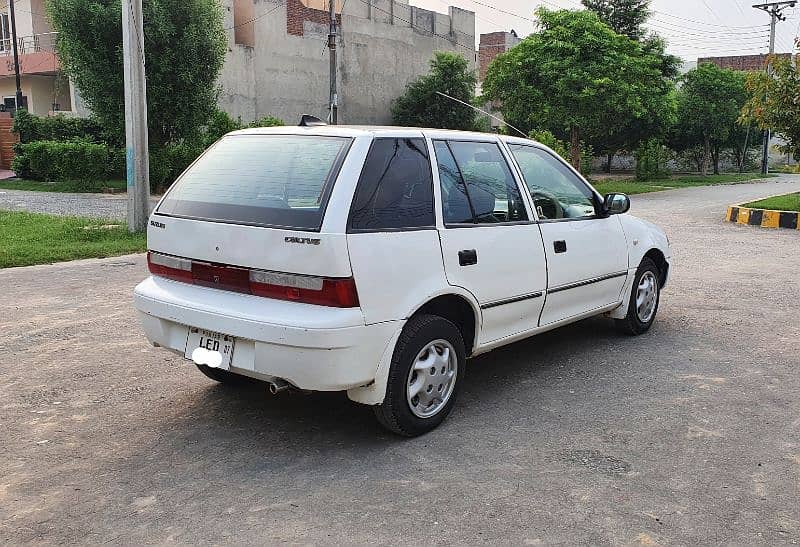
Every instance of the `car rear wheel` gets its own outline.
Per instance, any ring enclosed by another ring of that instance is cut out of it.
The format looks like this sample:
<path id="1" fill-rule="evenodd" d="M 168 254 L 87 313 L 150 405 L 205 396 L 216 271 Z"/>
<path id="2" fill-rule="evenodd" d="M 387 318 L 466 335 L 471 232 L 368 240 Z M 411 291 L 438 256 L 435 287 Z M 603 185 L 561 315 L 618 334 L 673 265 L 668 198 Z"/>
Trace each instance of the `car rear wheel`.
<path id="1" fill-rule="evenodd" d="M 651 259 L 645 257 L 637 270 L 630 296 L 626 318 L 616 320 L 617 327 L 624 333 L 631 335 L 639 335 L 648 331 L 654 322 L 658 309 L 660 294 L 660 286 L 659 282 L 661 278 L 659 269 Z"/>
<path id="2" fill-rule="evenodd" d="M 420 315 L 409 320 L 397 342 L 390 367 L 386 394 L 382 404 L 373 407 L 377 419 L 383 426 L 397 434 L 409 437 L 421 435 L 437 427 L 447 416 L 454 405 L 460 382 L 463 378 L 466 358 L 464 342 L 460 331 L 453 323 L 441 317 L 432 315 Z"/>

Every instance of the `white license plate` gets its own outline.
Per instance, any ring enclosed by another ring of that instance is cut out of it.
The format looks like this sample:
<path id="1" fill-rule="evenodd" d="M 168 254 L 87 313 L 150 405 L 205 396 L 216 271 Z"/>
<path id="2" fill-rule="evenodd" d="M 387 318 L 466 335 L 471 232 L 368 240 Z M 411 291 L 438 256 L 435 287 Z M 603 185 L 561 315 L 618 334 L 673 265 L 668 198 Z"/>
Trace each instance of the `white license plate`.
<path id="1" fill-rule="evenodd" d="M 192 327 L 189 331 L 186 344 L 185 357 L 193 361 L 197 364 L 203 365 L 224 370 L 229 370 L 233 352 L 235 339 L 231 336 L 215 332 Z"/>

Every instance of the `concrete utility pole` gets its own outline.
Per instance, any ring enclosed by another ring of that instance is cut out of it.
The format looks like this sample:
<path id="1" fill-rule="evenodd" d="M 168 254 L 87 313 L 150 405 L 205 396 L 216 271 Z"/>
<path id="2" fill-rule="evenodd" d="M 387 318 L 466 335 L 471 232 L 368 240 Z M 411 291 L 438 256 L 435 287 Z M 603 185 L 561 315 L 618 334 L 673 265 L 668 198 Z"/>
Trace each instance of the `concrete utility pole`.
<path id="1" fill-rule="evenodd" d="M 767 12 L 771 17 L 769 55 L 774 54 L 775 50 L 776 24 L 778 20 L 785 22 L 786 18 L 783 14 L 783 10 L 788 7 L 793 7 L 797 4 L 797 0 L 788 0 L 754 5 L 751 7 Z M 761 170 L 762 174 L 767 174 L 769 169 L 768 161 L 769 159 L 769 143 L 771 136 L 771 132 L 768 127 L 764 132 L 764 138 L 762 154 L 762 161 Z M 767 70 L 770 75 L 772 74 L 771 67 L 769 64 Z"/>
<path id="2" fill-rule="evenodd" d="M 149 215 L 149 168 L 147 108 L 142 8 L 142 0 L 123 0 L 122 6 L 124 78 L 126 139 L 127 190 L 128 200 L 127 215 L 128 229 L 132 232 L 145 231 Z"/>
<path id="3" fill-rule="evenodd" d="M 16 30 L 15 13 L 15 0 L 9 0 L 10 15 L 11 33 L 15 74 L 16 89 L 15 102 L 15 111 L 23 107 L 23 96 L 21 88 L 20 71 L 17 34 Z"/>
<path id="4" fill-rule="evenodd" d="M 337 82 L 337 65 L 336 44 L 337 34 L 335 4 L 336 0 L 329 0 L 329 20 L 330 26 L 328 38 L 328 45 L 330 52 L 330 97 L 329 101 L 330 117 L 331 124 L 336 125 L 338 122 L 338 105 Z"/>

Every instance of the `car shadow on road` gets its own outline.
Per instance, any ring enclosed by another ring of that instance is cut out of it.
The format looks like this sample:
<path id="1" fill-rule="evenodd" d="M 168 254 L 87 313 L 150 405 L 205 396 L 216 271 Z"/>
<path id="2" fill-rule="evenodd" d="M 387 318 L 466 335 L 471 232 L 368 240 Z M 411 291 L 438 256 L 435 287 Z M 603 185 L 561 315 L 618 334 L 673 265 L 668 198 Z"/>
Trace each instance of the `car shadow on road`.
<path id="1" fill-rule="evenodd" d="M 263 447 L 275 443 L 333 445 L 356 443 L 365 448 L 390 445 L 405 440 L 383 430 L 376 422 L 369 407 L 349 401 L 345 393 L 311 393 L 287 392 L 274 396 L 269 394 L 265 383 L 254 381 L 244 386 L 209 384 L 207 388 L 185 394 L 179 404 L 187 405 L 174 422 L 163 424 L 174 436 L 183 436 L 189 441 L 214 438 L 240 445 L 252 445 L 256 438 Z M 617 334 L 610 320 L 595 317 L 499 349 L 469 360 L 455 411 L 437 431 L 442 434 L 457 434 L 464 426 L 463 419 L 487 421 L 486 408 L 501 405 L 511 397 L 536 401 L 551 381 L 592 360 L 589 355 L 600 354 L 628 339 Z"/>

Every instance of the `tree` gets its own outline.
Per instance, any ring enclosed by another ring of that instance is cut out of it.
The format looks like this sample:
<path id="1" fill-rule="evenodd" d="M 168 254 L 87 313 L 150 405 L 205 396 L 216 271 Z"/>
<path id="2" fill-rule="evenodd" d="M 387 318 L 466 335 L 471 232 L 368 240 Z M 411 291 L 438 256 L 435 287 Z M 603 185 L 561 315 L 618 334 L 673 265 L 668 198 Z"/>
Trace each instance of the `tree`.
<path id="1" fill-rule="evenodd" d="M 571 149 L 570 156 L 573 165 L 580 170 L 580 140 L 595 143 L 602 142 L 620 130 L 631 120 L 646 120 L 652 113 L 651 97 L 659 92 L 664 80 L 661 73 L 661 60 L 656 56 L 645 53 L 640 44 L 615 32 L 589 11 L 551 11 L 541 7 L 537 12 L 540 29 L 507 52 L 497 57 L 490 66 L 483 87 L 486 98 L 500 102 L 505 120 L 525 131 L 548 129 L 558 136 L 568 135 Z"/>
<path id="2" fill-rule="evenodd" d="M 705 63 L 686 73 L 682 79 L 683 84 L 678 94 L 678 119 L 672 141 L 677 149 L 686 149 L 700 144 L 703 150 L 701 173 L 705 176 L 708 172 L 709 163 L 713 161 L 715 175 L 719 170 L 720 153 L 737 129 L 738 119 L 746 98 L 744 85 L 745 77 L 743 73 L 718 67 L 713 64 Z"/>
<path id="3" fill-rule="evenodd" d="M 774 57 L 770 59 L 772 76 L 765 72 L 754 72 L 747 75 L 746 84 L 747 100 L 742 112 L 741 121 L 745 123 L 754 122 L 761 129 L 771 128 L 785 139 L 784 151 L 792 154 L 795 159 L 800 160 L 800 90 L 800 71 L 791 61 Z"/>
<path id="4" fill-rule="evenodd" d="M 582 4 L 589 10 L 595 12 L 599 18 L 616 32 L 638 41 L 644 37 L 645 33 L 643 26 L 650 15 L 650 0 L 581 0 Z"/>
<path id="5" fill-rule="evenodd" d="M 451 52 L 436 52 L 434 57 L 430 62 L 430 72 L 408 85 L 403 95 L 396 99 L 392 107 L 392 114 L 395 125 L 404 126 L 470 130 L 475 129 L 476 115 L 472 108 L 437 94 L 438 91 L 470 104 L 475 101 L 476 75 L 469 68 L 468 62 L 462 55 Z"/>
<path id="6" fill-rule="evenodd" d="M 616 32 L 639 42 L 646 54 L 654 55 L 660 58 L 662 75 L 667 81 L 660 82 L 662 94 L 656 90 L 648 97 L 656 102 L 649 107 L 651 115 L 643 119 L 632 118 L 626 123 L 620 122 L 621 128 L 600 143 L 596 143 L 596 148 L 607 156 L 606 171 L 610 172 L 614 155 L 621 149 L 634 150 L 643 142 L 655 137 L 662 137 L 666 135 L 666 131 L 674 122 L 674 100 L 671 96 L 672 84 L 679 76 L 680 58 L 666 53 L 666 42 L 655 33 L 648 34 L 644 26 L 651 13 L 649 9 L 650 0 L 582 0 L 582 4 Z"/>
<path id="7" fill-rule="evenodd" d="M 216 81 L 224 60 L 227 44 L 224 32 L 222 9 L 217 0 L 149 0 L 144 2 L 144 22 L 143 50 L 146 61 L 149 137 L 151 146 L 158 147 L 170 142 L 176 142 L 193 135 L 208 121 L 215 110 L 218 91 Z M 120 142 L 124 140 L 124 85 L 123 78 L 121 0 L 47 0 L 47 11 L 58 35 L 57 46 L 62 66 L 74 80 L 87 104 L 97 118 Z"/>

